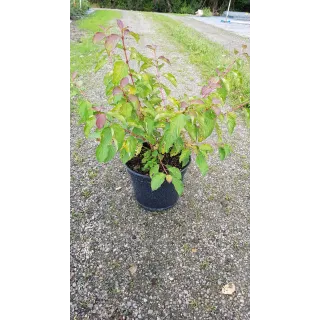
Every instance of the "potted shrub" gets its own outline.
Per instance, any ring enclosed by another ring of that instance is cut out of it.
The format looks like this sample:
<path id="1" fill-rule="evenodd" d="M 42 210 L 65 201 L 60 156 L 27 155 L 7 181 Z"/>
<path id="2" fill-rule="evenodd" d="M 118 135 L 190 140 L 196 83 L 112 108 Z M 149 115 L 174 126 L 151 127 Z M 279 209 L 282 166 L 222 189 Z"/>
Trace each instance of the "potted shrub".
<path id="1" fill-rule="evenodd" d="M 243 60 L 238 55 L 230 65 L 223 70 L 216 70 L 215 74 L 201 90 L 199 97 L 184 97 L 179 100 L 170 95 L 170 89 L 163 83 L 162 78 L 176 86 L 176 78 L 170 73 L 162 73 L 161 69 L 166 64 L 171 65 L 167 57 L 157 55 L 156 46 L 148 45 L 150 57 L 143 55 L 134 47 L 128 47 L 126 43 L 127 37 L 132 37 L 138 42 L 139 36 L 124 25 L 121 20 L 117 20 L 117 33 L 111 33 L 109 28 L 101 27 L 103 31 L 94 34 L 93 43 L 104 41 L 104 46 L 95 70 L 99 69 L 107 62 L 112 63 L 112 70 L 105 75 L 104 80 L 109 106 L 93 106 L 86 98 L 80 88 L 79 109 L 80 121 L 85 123 L 84 130 L 86 137 L 96 139 L 99 143 L 96 149 L 97 160 L 103 163 L 111 161 L 118 152 L 131 177 L 137 201 L 147 210 L 162 210 L 173 206 L 184 191 L 183 178 L 191 160 L 191 154 L 195 154 L 195 162 L 203 176 L 208 172 L 207 158 L 215 149 L 222 160 L 230 154 L 232 148 L 223 141 L 221 126 L 226 125 L 231 135 L 236 125 L 237 112 L 241 109 L 246 120 L 249 120 L 249 108 L 244 108 L 249 102 L 244 102 L 233 108 L 225 106 L 229 91 L 229 77 L 242 77 L 238 70 Z M 214 145 L 204 142 L 215 130 L 217 139 Z M 242 51 L 241 55 L 248 55 Z"/>

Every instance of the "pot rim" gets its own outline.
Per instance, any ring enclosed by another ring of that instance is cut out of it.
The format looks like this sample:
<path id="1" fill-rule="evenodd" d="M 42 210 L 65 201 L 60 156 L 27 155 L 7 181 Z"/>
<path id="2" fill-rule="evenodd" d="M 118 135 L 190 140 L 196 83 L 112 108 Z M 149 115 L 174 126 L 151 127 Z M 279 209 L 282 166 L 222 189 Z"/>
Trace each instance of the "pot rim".
<path id="1" fill-rule="evenodd" d="M 150 179 L 151 181 L 151 177 L 149 175 L 145 175 L 137 172 L 128 167 L 127 164 L 125 164 L 127 171 L 137 176 L 139 176 L 143 178 Z M 189 161 L 186 166 L 182 168 L 183 169 L 179 171 L 182 173 L 184 173 L 190 164 L 191 162 L 191 157 L 190 155 Z"/>

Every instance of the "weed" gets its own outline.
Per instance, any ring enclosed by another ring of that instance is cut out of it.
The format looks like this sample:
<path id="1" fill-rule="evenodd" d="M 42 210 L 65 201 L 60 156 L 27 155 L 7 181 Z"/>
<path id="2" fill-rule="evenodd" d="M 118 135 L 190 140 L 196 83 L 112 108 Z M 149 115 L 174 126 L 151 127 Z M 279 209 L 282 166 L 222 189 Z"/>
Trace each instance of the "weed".
<path id="1" fill-rule="evenodd" d="M 87 189 L 83 189 L 85 190 L 82 190 L 82 196 L 86 198 L 87 200 L 91 195 L 91 191 Z"/>
<path id="2" fill-rule="evenodd" d="M 84 158 L 79 154 L 77 152 L 73 152 L 72 156 L 73 156 L 74 161 L 79 165 L 83 163 L 84 162 Z"/>
<path id="3" fill-rule="evenodd" d="M 82 146 L 83 142 L 83 139 L 82 138 L 78 138 L 76 142 L 76 146 L 78 149 Z"/>
<path id="4" fill-rule="evenodd" d="M 200 269 L 205 269 L 209 266 L 209 262 L 210 263 L 208 259 L 205 260 L 200 263 Z"/>
<path id="5" fill-rule="evenodd" d="M 89 169 L 88 174 L 88 175 L 90 179 L 94 179 L 97 175 L 98 174 L 98 170 L 94 169 Z"/>

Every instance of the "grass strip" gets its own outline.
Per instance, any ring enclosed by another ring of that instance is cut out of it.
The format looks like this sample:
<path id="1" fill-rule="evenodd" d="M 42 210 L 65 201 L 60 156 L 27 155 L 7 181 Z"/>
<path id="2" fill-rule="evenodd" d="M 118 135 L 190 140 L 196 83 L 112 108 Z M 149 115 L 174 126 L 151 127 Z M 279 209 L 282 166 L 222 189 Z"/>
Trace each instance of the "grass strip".
<path id="1" fill-rule="evenodd" d="M 187 26 L 182 22 L 174 20 L 166 15 L 154 13 L 143 13 L 148 17 L 158 24 L 159 32 L 163 34 L 176 45 L 179 52 L 183 53 L 188 55 L 190 63 L 194 64 L 199 70 L 204 78 L 205 82 L 211 76 L 215 75 L 217 68 L 229 65 L 234 58 L 234 54 L 225 49 L 223 46 L 208 39 L 199 32 Z M 246 101 L 250 99 L 250 67 L 248 62 L 245 60 L 240 70 L 243 78 L 240 83 L 234 79 L 230 84 L 231 91 L 230 102 L 231 104 L 235 104 L 241 101 Z"/>

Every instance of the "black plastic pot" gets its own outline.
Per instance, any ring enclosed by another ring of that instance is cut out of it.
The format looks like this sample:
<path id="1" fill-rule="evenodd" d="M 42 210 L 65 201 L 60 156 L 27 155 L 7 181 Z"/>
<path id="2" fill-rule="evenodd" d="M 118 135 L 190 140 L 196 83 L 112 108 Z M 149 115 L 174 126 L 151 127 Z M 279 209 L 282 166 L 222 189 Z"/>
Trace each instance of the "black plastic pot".
<path id="1" fill-rule="evenodd" d="M 173 184 L 169 183 L 165 180 L 159 189 L 152 191 L 151 186 L 151 179 L 148 175 L 144 175 L 139 173 L 132 170 L 127 166 L 126 167 L 127 171 L 130 175 L 135 195 L 137 201 L 141 206 L 147 210 L 152 211 L 160 211 L 168 209 L 172 207 L 178 202 L 179 196 L 175 189 Z M 182 180 L 183 178 L 191 161 L 181 170 Z"/>

